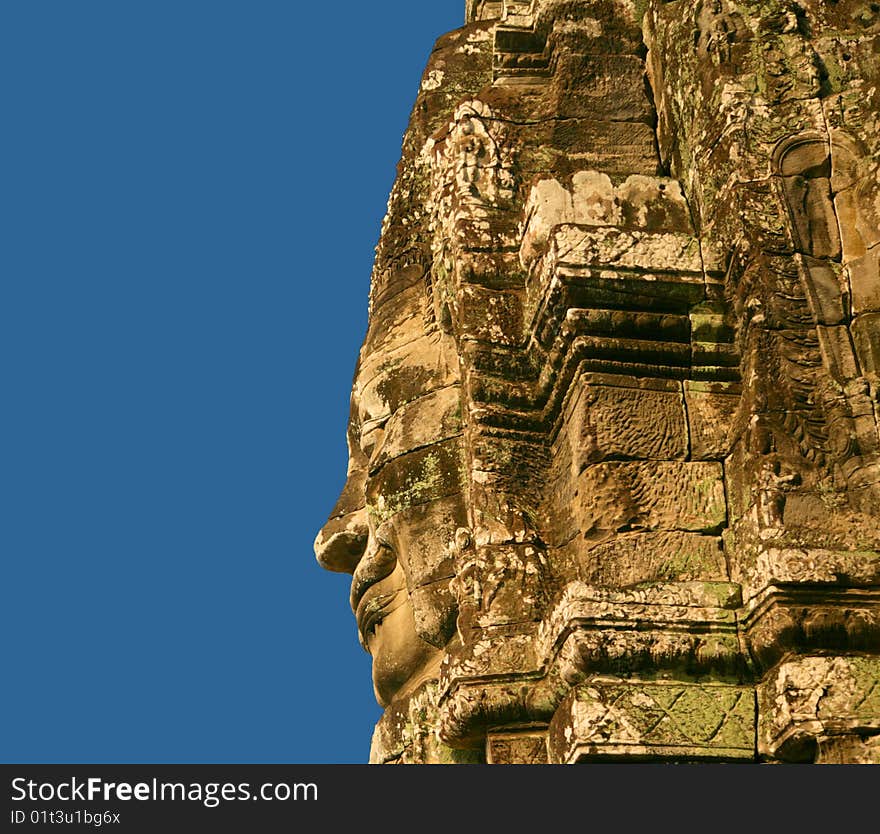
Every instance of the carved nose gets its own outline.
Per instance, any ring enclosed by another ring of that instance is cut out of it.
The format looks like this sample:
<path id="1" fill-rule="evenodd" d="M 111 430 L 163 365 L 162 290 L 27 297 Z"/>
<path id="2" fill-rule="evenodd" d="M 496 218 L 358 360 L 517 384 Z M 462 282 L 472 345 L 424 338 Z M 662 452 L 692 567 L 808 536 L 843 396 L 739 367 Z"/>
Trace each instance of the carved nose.
<path id="1" fill-rule="evenodd" d="M 368 528 L 366 522 L 366 512 L 364 511 L 339 519 L 330 519 L 318 534 L 314 543 L 315 554 L 320 565 L 326 569 L 336 572 L 353 573 L 364 553 L 368 539 Z"/>
<path id="2" fill-rule="evenodd" d="M 369 534 L 365 496 L 366 468 L 360 459 L 353 456 L 349 463 L 349 470 L 345 485 L 327 521 L 318 534 L 314 543 L 314 550 L 319 564 L 326 569 L 336 572 L 352 573 L 366 550 Z"/>

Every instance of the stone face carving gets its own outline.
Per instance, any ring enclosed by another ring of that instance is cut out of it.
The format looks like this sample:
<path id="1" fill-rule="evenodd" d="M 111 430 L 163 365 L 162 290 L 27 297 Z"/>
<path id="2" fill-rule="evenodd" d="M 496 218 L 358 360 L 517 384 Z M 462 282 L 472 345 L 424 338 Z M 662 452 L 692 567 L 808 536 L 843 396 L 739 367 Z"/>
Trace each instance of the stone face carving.
<path id="1" fill-rule="evenodd" d="M 569 0 L 468 1 L 466 26 L 438 40 L 423 77 L 379 242 L 370 293 L 370 320 L 352 390 L 348 483 L 314 545 L 322 566 L 352 574 L 351 603 L 384 714 L 373 735 L 372 762 L 786 761 L 877 762 L 880 748 L 880 408 L 880 10 L 855 0 L 786 2 Z"/>

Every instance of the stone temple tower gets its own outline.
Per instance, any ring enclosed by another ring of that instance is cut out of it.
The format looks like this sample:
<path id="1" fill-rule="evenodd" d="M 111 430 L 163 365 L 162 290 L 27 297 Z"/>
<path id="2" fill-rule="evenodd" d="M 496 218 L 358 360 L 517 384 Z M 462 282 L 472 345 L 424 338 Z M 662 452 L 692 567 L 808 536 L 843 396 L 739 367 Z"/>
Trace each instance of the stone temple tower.
<path id="1" fill-rule="evenodd" d="M 374 731 L 371 760 L 378 763 L 647 761 L 880 762 L 880 40 L 880 4 L 863 0 L 468 0 L 465 26 L 439 39 L 422 78 L 379 242 L 370 292 L 370 321 L 353 385 L 347 485 L 315 544 L 321 565 L 353 574 L 351 601 L 384 714 Z"/>

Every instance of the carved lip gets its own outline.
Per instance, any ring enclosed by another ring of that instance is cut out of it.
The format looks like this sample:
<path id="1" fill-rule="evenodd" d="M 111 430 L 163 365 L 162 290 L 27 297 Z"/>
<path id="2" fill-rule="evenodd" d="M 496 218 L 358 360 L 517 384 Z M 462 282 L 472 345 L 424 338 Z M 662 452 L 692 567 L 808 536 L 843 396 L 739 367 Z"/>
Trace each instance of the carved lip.
<path id="1" fill-rule="evenodd" d="M 369 637 L 389 613 L 397 607 L 394 603 L 400 593 L 401 588 L 393 588 L 385 592 L 379 587 L 379 583 L 375 583 L 364 591 L 357 605 L 355 616 L 362 643 L 366 646 L 366 642 Z"/>
<path id="2" fill-rule="evenodd" d="M 378 625 L 399 589 L 394 589 L 392 594 L 388 588 L 381 588 L 380 583 L 392 574 L 397 564 L 396 556 L 390 547 L 380 543 L 375 548 L 371 548 L 357 566 L 352 577 L 350 599 L 363 643 L 371 629 Z"/>

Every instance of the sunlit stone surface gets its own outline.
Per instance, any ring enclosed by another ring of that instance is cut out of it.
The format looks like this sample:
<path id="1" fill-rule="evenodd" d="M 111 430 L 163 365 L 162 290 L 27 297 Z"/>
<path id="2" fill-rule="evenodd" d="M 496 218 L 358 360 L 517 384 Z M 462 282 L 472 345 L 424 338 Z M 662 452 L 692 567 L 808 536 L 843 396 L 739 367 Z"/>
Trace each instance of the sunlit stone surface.
<path id="1" fill-rule="evenodd" d="M 422 80 L 377 251 L 370 298 L 370 321 L 352 392 L 348 484 L 315 544 L 322 566 L 353 573 L 352 602 L 384 715 L 374 731 L 372 762 L 796 761 L 880 763 L 880 441 L 877 397 L 880 347 L 880 4 L 851 1 L 614 0 L 467 3 L 467 25 L 439 39 Z"/>

